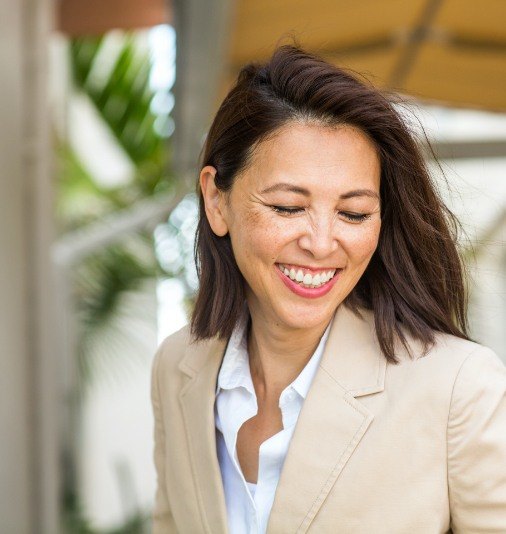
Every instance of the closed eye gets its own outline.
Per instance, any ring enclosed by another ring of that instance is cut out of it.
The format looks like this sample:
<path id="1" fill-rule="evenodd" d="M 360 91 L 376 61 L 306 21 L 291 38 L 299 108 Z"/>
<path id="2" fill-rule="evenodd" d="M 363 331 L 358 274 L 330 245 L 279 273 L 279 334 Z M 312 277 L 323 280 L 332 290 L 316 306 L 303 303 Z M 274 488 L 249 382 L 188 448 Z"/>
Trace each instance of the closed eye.
<path id="1" fill-rule="evenodd" d="M 341 215 L 347 219 L 352 222 L 361 222 L 365 220 L 370 218 L 370 214 L 364 214 L 345 212 L 340 212 Z"/>
<path id="2" fill-rule="evenodd" d="M 347 212 L 339 212 L 339 214 L 349 221 L 352 222 L 361 222 L 370 218 L 370 214 L 357 213 Z M 276 212 L 285 215 L 291 215 L 299 213 L 305 210 L 304 208 L 294 207 L 289 207 L 273 205 L 269 207 Z"/>
<path id="3" fill-rule="evenodd" d="M 304 208 L 292 207 L 288 207 L 278 206 L 272 205 L 274 206 L 270 206 L 274 211 L 279 213 L 291 215 L 290 214 L 300 213 L 298 212 L 304 211 Z"/>

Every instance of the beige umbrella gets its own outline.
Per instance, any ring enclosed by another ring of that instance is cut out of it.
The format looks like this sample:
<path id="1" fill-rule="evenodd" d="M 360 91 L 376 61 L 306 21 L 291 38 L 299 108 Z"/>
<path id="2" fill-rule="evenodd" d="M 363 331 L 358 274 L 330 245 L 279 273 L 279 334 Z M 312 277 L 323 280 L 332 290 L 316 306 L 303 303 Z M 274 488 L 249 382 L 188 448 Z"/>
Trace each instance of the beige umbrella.
<path id="1" fill-rule="evenodd" d="M 239 0 L 236 4 L 232 25 L 228 61 L 230 78 L 244 62 L 266 58 L 282 36 L 294 35 L 305 48 L 316 52 L 335 63 L 364 73 L 377 85 L 412 95 L 418 99 L 444 105 L 506 111 L 506 1 L 502 0 Z"/>

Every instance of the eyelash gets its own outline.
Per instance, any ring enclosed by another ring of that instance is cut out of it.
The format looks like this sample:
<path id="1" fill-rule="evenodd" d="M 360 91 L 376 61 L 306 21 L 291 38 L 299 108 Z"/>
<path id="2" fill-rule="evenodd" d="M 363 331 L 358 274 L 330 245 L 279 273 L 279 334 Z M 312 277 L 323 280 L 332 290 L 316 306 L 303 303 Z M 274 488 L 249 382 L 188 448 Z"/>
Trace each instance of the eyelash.
<path id="1" fill-rule="evenodd" d="M 345 218 L 352 222 L 361 222 L 370 218 L 370 214 L 360 214 L 345 212 L 340 212 Z M 286 215 L 293 215 L 302 211 L 303 211 L 303 208 L 290 208 L 279 206 L 272 205 L 274 206 L 270 206 L 275 212 L 280 213 Z"/>

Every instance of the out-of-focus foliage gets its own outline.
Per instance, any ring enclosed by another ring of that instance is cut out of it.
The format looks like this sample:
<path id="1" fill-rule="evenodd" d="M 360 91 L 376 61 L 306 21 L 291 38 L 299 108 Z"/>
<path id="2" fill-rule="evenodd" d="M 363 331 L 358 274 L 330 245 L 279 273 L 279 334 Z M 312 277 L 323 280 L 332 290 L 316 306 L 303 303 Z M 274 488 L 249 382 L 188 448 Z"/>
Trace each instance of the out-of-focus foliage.
<path id="1" fill-rule="evenodd" d="M 100 59 L 104 37 L 74 39 L 71 45 L 71 62 L 74 84 L 89 96 L 120 145 L 135 165 L 136 175 L 131 187 L 116 192 L 128 202 L 140 196 L 148 196 L 170 187 L 170 180 L 167 179 L 169 143 L 155 126 L 158 118 L 151 110 L 151 105 L 156 93 L 149 87 L 150 61 L 148 50 L 138 42 L 135 35 L 125 34 L 122 45 L 115 55 L 113 66 L 104 73 L 98 74 L 95 65 Z"/>
<path id="2" fill-rule="evenodd" d="M 57 207 L 61 228 L 65 232 L 83 228 L 111 214 L 131 206 L 137 201 L 171 190 L 175 179 L 170 173 L 170 116 L 171 105 L 166 106 L 165 115 L 153 111 L 153 100 L 164 96 L 171 99 L 169 91 L 164 95 L 150 87 L 151 60 L 145 33 L 115 33 L 111 49 L 111 36 L 85 37 L 71 40 L 69 50 L 73 92 L 87 97 L 121 149 L 131 162 L 134 170 L 133 178 L 119 187 L 107 187 L 102 185 L 73 151 L 67 139 L 59 139 L 59 177 Z M 154 240 L 151 232 L 138 232 L 124 238 L 116 244 L 94 252 L 74 269 L 72 279 L 80 321 L 79 340 L 80 368 L 83 376 L 89 376 L 90 364 L 87 360 L 87 338 L 96 336 L 97 330 L 104 331 L 104 327 L 117 311 L 122 294 L 139 288 L 143 280 L 161 273 L 171 277 L 172 272 L 158 262 L 154 252 Z"/>
<path id="3" fill-rule="evenodd" d="M 125 207 L 125 201 L 121 200 L 122 191 L 102 188 L 89 174 L 65 140 L 59 140 L 57 149 L 59 167 L 57 195 L 57 215 L 63 231 L 71 231 L 93 222 L 108 214 Z"/>
<path id="4" fill-rule="evenodd" d="M 69 138 L 57 139 L 58 166 L 57 211 L 61 233 L 81 230 L 115 213 L 133 206 L 137 201 L 171 191 L 175 178 L 170 174 L 171 142 L 170 94 L 168 90 L 165 96 L 169 104 L 157 108 L 151 104 L 162 94 L 150 87 L 151 60 L 145 33 L 115 33 L 115 47 L 110 56 L 106 45 L 108 36 L 79 38 L 70 41 L 69 60 L 72 77 L 72 94 L 83 96 L 94 106 L 97 115 L 113 135 L 112 139 L 132 163 L 133 178 L 115 187 L 102 185 L 74 151 Z M 80 396 L 98 373 L 105 375 L 108 360 L 114 369 L 114 359 L 125 359 L 128 353 L 144 353 L 135 348 L 142 340 L 142 333 L 151 331 L 156 320 L 150 307 L 153 293 L 143 297 L 147 283 L 158 275 L 173 276 L 167 264 L 162 265 L 155 254 L 155 240 L 151 232 L 146 230 L 123 236 L 114 244 L 95 251 L 70 269 L 70 280 L 75 306 L 78 366 L 80 382 L 76 397 Z M 76 492 L 75 462 L 76 452 L 70 438 L 67 453 L 70 462 L 63 483 L 64 501 L 63 531 L 68 533 L 99 534 L 85 519 Z M 147 532 L 148 519 L 139 515 L 122 527 L 107 534 Z M 78 432 L 79 408 L 78 401 L 70 408 L 76 428 L 68 433 Z M 145 309 L 138 305 L 144 297 L 147 305 Z M 113 379 L 118 379 L 118 372 L 110 372 Z M 137 300 L 130 298 L 137 293 Z"/>
<path id="5" fill-rule="evenodd" d="M 66 506 L 67 514 L 63 517 L 61 527 L 63 532 L 67 534 L 148 534 L 152 531 L 150 514 L 139 513 L 133 516 L 123 525 L 117 528 L 104 530 L 95 528 L 88 522 L 74 497 L 65 499 L 73 502 L 66 502 Z"/>

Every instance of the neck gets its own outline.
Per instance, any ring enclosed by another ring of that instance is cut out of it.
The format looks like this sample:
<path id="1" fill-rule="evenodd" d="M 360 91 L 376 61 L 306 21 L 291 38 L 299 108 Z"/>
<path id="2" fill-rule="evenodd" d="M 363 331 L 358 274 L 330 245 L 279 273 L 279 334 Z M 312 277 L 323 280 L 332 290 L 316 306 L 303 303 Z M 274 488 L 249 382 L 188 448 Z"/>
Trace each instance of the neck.
<path id="1" fill-rule="evenodd" d="M 272 398 L 279 398 L 280 393 L 297 377 L 308 362 L 316 349 L 322 336 L 328 324 L 324 324 L 316 328 L 295 330 L 284 328 L 272 321 L 266 320 L 265 314 L 255 313 L 255 310 L 250 310 L 251 322 L 248 338 L 248 350 L 252 379 L 256 389 L 257 397 Z"/>

